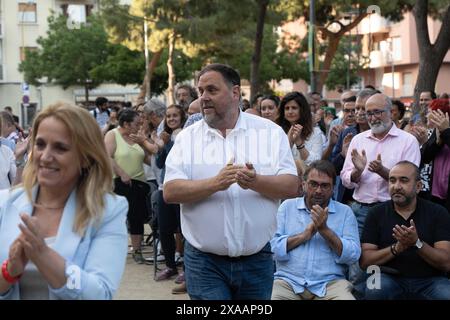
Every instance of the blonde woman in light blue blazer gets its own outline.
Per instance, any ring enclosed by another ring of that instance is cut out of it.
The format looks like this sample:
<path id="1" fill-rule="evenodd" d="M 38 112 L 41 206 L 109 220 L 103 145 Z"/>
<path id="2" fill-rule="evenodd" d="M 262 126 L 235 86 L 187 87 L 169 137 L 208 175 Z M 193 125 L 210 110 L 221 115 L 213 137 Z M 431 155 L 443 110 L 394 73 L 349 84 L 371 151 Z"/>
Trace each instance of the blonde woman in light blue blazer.
<path id="1" fill-rule="evenodd" d="M 39 113 L 34 121 L 31 139 L 32 150 L 23 175 L 23 185 L 13 189 L 0 191 L 0 299 L 112 299 L 119 286 L 125 266 L 128 245 L 126 225 L 126 214 L 128 210 L 128 204 L 125 198 L 113 194 L 111 161 L 107 155 L 100 130 L 92 116 L 84 109 L 62 103 L 58 103 L 48 107 Z"/>

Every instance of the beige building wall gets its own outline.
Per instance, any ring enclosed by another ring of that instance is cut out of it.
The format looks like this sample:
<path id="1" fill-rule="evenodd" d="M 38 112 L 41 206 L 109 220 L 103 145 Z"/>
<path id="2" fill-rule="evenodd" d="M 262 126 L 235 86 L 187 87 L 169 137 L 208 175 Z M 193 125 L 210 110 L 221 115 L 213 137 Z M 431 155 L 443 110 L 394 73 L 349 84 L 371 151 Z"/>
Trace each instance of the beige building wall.
<path id="1" fill-rule="evenodd" d="M 406 98 L 413 95 L 414 88 L 418 74 L 419 60 L 419 53 L 414 16 L 410 12 L 405 15 L 403 20 L 397 23 L 385 22 L 386 28 L 372 28 L 371 35 L 374 40 L 373 52 L 370 52 L 371 59 L 371 68 L 362 72 L 363 79 L 365 84 L 371 84 L 385 93 L 396 98 L 403 97 L 408 103 L 411 99 Z M 450 79 L 450 50 L 445 57 L 438 76 L 435 91 L 441 93 L 450 91 L 448 84 Z M 439 33 L 441 25 L 439 21 L 428 18 L 429 34 L 432 43 L 435 41 Z M 392 39 L 398 39 L 394 46 L 394 59 L 392 64 L 390 41 L 395 41 Z M 382 48 L 382 42 L 388 41 L 389 46 Z M 395 90 L 393 90 L 392 79 L 394 79 L 394 84 Z M 367 18 L 361 23 L 368 23 Z M 367 29 L 366 32 L 361 32 L 367 35 Z"/>
<path id="2" fill-rule="evenodd" d="M 18 67 L 21 61 L 21 47 L 37 47 L 37 40 L 39 36 L 45 36 L 48 29 L 47 19 L 53 11 L 57 13 L 61 13 L 61 5 L 70 4 L 92 5 L 96 8 L 98 0 L 33 0 L 36 4 L 36 22 L 21 22 L 24 18 L 23 14 L 19 13 L 20 1 L 25 5 L 31 0 L 0 0 L 0 21 L 1 25 L 0 42 L 0 62 L 2 66 L 3 72 L 0 76 L 0 109 L 7 105 L 11 106 L 16 114 L 22 119 L 23 115 L 20 109 L 23 94 L 22 85 L 24 81 L 22 73 L 18 72 Z M 62 89 L 62 87 L 47 84 L 37 88 L 31 85 L 29 88 L 30 103 L 37 103 L 39 108 L 59 100 L 74 102 L 74 88 Z"/>

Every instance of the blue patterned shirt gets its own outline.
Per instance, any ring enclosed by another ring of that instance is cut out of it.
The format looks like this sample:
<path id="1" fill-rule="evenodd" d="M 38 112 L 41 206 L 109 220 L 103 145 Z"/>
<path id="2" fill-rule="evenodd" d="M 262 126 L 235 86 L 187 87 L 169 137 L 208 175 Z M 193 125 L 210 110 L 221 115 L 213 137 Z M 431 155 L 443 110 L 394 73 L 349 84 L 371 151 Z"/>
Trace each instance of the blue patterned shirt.
<path id="1" fill-rule="evenodd" d="M 186 121 L 185 125 L 184 123 L 184 128 L 186 128 L 198 121 L 203 119 L 203 117 L 202 113 L 195 113 L 191 115 L 190 115 Z"/>

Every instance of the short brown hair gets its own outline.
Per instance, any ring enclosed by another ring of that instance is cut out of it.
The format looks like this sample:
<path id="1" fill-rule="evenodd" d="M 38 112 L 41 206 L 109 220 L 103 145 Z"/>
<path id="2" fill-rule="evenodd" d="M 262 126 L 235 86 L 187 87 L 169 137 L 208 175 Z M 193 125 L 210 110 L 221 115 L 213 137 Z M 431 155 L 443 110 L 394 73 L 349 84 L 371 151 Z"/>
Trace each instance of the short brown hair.
<path id="1" fill-rule="evenodd" d="M 308 178 L 309 174 L 313 169 L 317 170 L 317 171 L 325 174 L 333 180 L 333 185 L 335 184 L 336 180 L 336 171 L 334 166 L 330 161 L 326 160 L 318 160 L 311 163 L 306 170 L 304 174 L 304 180 L 306 181 Z"/>

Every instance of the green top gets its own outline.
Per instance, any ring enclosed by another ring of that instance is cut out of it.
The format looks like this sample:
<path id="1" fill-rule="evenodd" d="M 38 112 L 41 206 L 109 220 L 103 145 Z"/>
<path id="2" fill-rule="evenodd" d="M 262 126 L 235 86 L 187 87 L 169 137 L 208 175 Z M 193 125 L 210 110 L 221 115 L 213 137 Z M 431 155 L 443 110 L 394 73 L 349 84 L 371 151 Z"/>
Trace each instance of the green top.
<path id="1" fill-rule="evenodd" d="M 146 183 L 146 180 L 143 166 L 143 162 L 145 157 L 145 153 L 141 146 L 136 143 L 132 145 L 128 144 L 123 138 L 118 129 L 113 129 L 115 136 L 116 145 L 116 149 L 113 157 L 120 168 L 133 179 L 142 181 Z"/>

